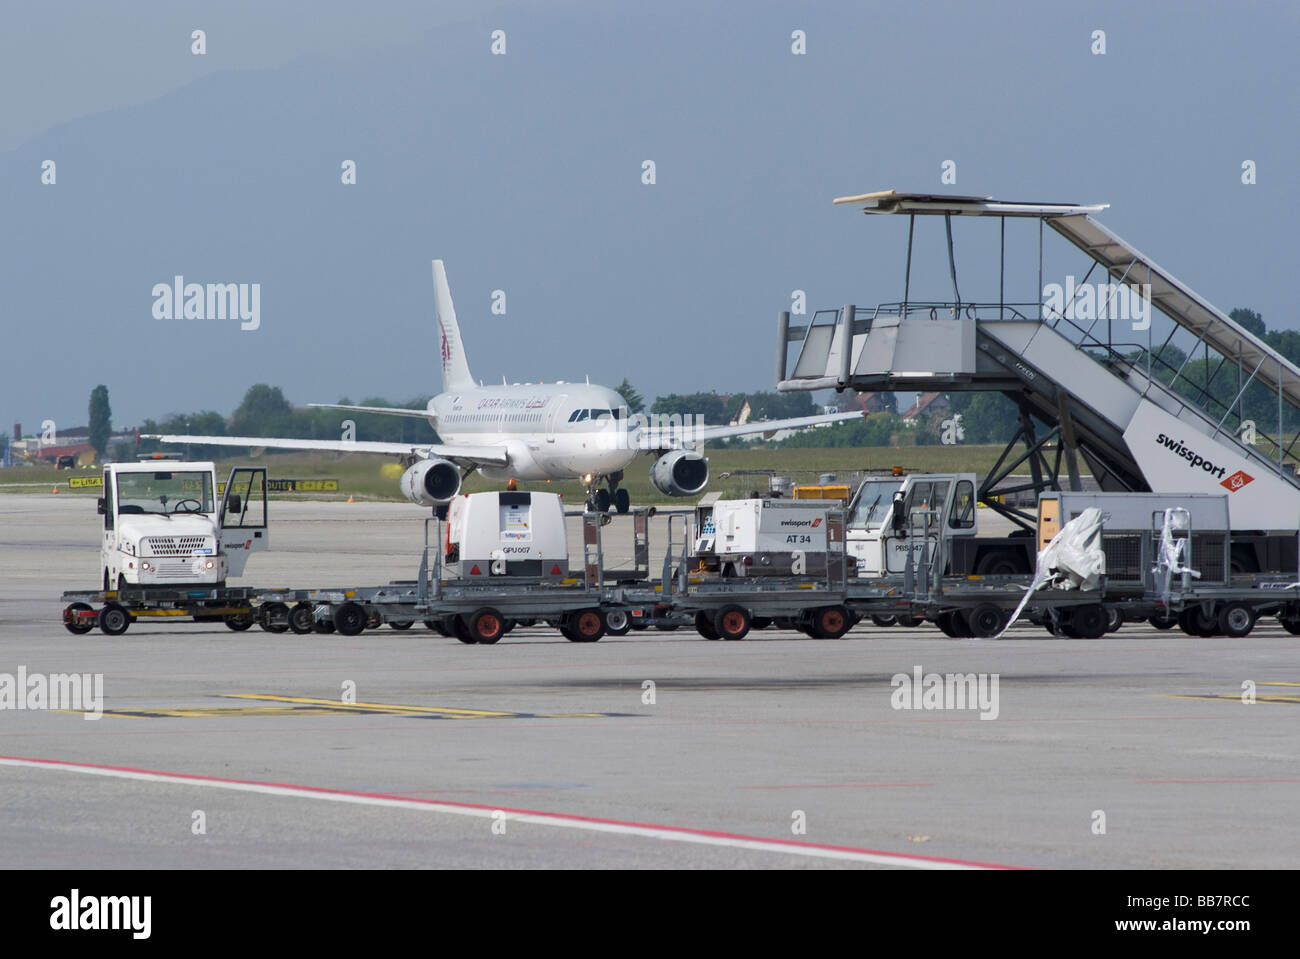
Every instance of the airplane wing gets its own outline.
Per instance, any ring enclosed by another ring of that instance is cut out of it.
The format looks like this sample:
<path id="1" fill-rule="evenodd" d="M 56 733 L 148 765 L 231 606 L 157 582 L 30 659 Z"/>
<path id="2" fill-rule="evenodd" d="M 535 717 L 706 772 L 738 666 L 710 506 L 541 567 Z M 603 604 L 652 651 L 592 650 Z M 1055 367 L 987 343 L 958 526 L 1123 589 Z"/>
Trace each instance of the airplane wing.
<path id="1" fill-rule="evenodd" d="M 402 443 L 256 437 L 208 436 L 160 434 L 142 434 L 141 439 L 154 439 L 164 443 L 322 451 L 444 458 L 466 465 L 505 466 L 510 463 L 505 447 L 437 444 L 406 444 Z"/>
<path id="2" fill-rule="evenodd" d="M 431 415 L 426 409 L 392 408 L 386 407 L 372 407 L 349 405 L 311 403 L 306 405 L 312 408 L 332 409 L 360 413 L 369 413 L 413 417 L 427 420 Z"/>
<path id="3" fill-rule="evenodd" d="M 638 433 L 638 447 L 643 450 L 664 450 L 696 445 L 711 440 L 736 436 L 769 433 L 789 429 L 797 429 L 832 423 L 863 419 L 869 414 L 860 411 L 818 415 L 774 420 L 754 421 L 744 424 L 696 427 L 663 427 L 643 429 Z"/>

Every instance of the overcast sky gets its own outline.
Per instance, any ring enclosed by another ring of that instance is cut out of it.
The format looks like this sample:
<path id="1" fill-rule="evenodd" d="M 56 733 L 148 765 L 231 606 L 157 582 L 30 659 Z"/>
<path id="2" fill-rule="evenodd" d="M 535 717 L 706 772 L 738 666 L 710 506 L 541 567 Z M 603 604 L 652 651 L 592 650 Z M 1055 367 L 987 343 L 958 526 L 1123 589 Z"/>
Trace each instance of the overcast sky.
<path id="1" fill-rule="evenodd" d="M 278 384 L 295 403 L 381 396 L 397 403 L 437 389 L 429 259 L 445 258 L 473 372 L 484 380 L 629 379 L 644 393 L 772 388 L 775 316 L 802 289 L 812 309 L 901 299 L 903 221 L 870 220 L 831 206 L 833 196 L 887 188 L 1112 205 L 1100 219 L 1223 309 L 1250 305 L 1273 327 L 1292 327 L 1300 99 L 1297 77 L 1300 4 L 1280 3 L 739 3 L 273 2 L 86 2 L 7 5 L 0 34 L 0 264 L 7 365 L 0 377 L 0 415 L 33 431 L 43 419 L 81 426 L 92 386 L 107 383 L 119 427 L 173 412 L 213 409 L 228 414 L 253 382 Z M 152 289 L 180 274 L 188 281 L 260 284 L 259 329 L 217 319 L 156 319 Z M 956 229 L 964 295 L 987 294 L 996 235 L 964 222 Z M 916 276 L 944 297 L 948 271 L 933 237 Z M 1021 238 L 1016 293 L 1034 298 L 1029 239 Z M 341 164 L 357 163 L 357 184 L 341 183 Z M 1255 163 L 1257 183 L 1241 183 L 1244 161 Z M 491 50 L 496 29 L 505 31 L 505 56 Z M 1074 261 L 1048 261 L 1058 282 Z M 194 29 L 205 31 L 205 53 L 192 52 Z M 40 182 L 47 160 L 58 170 L 54 185 Z M 643 183 L 644 162 L 655 162 L 656 182 Z M 492 313 L 496 290 L 504 292 L 505 314 Z M 940 182 L 949 160 L 957 183 Z"/>

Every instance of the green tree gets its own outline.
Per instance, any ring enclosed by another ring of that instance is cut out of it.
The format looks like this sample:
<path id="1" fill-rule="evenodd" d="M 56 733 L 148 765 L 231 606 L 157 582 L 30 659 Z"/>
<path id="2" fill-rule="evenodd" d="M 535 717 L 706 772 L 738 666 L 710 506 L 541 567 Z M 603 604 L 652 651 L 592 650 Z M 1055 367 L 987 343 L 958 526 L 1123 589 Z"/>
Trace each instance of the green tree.
<path id="1" fill-rule="evenodd" d="M 1229 312 L 1229 316 L 1232 320 L 1252 334 L 1259 338 L 1264 338 L 1266 327 L 1261 315 L 1251 309 L 1238 307 Z"/>
<path id="2" fill-rule="evenodd" d="M 900 417 L 891 413 L 879 413 L 857 420 L 852 420 L 814 429 L 801 430 L 775 444 L 783 448 L 843 448 L 884 447 L 892 445 L 895 433 L 911 432 L 902 426 Z"/>
<path id="3" fill-rule="evenodd" d="M 683 395 L 673 394 L 656 398 L 651 408 L 651 413 L 662 414 L 687 414 L 701 416 L 706 424 L 720 424 L 726 422 L 724 418 L 725 406 L 723 399 L 715 393 L 696 393 Z"/>
<path id="4" fill-rule="evenodd" d="M 644 397 L 632 385 L 626 376 L 619 385 L 614 388 L 622 397 L 628 408 L 630 414 L 642 412 L 645 408 Z"/>
<path id="5" fill-rule="evenodd" d="M 996 443 L 1009 441 L 1019 427 L 1019 414 L 1015 403 L 1001 392 L 962 392 L 950 393 L 951 411 L 940 417 L 940 422 L 955 413 L 962 415 L 961 426 L 964 434 L 963 443 Z"/>
<path id="6" fill-rule="evenodd" d="M 278 435 L 284 436 L 291 427 L 292 411 L 289 403 L 279 388 L 257 383 L 247 391 L 241 403 L 232 416 L 231 423 L 231 435 L 269 436 Z"/>
<path id="7" fill-rule="evenodd" d="M 89 401 L 89 441 L 98 456 L 102 456 L 106 452 L 108 441 L 111 435 L 111 411 L 109 400 L 108 388 L 101 384 L 93 388 Z"/>

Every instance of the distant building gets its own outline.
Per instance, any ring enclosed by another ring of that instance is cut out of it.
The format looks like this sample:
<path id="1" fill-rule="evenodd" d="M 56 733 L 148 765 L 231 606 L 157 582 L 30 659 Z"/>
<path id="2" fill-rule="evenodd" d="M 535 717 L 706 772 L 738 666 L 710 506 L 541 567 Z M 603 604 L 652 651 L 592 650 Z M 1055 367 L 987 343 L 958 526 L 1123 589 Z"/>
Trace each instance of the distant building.
<path id="1" fill-rule="evenodd" d="M 15 459 L 21 458 L 30 463 L 46 463 L 61 469 L 91 466 L 95 460 L 95 452 L 89 441 L 89 427 L 81 426 L 56 431 L 51 442 L 40 436 L 16 439 L 11 444 L 10 458 Z M 138 430 L 130 429 L 113 432 L 108 439 L 107 450 L 111 452 L 116 444 L 126 443 L 133 448 L 139 443 Z"/>
<path id="2" fill-rule="evenodd" d="M 919 394 L 915 403 L 901 414 L 904 422 L 913 423 L 921 416 L 928 413 L 945 411 L 951 408 L 951 402 L 947 394 L 936 392 L 928 392 Z"/>

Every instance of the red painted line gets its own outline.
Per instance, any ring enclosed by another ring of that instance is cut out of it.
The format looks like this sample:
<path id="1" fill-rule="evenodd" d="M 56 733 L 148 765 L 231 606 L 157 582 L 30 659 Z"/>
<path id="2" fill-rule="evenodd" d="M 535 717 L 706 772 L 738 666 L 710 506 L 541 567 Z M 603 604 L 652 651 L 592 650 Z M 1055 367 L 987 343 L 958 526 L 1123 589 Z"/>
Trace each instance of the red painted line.
<path id="1" fill-rule="evenodd" d="M 111 765 L 19 756 L 0 756 L 1 759 L 59 767 L 90 769 L 165 777 L 179 781 L 223 783 L 237 785 L 272 787 L 309 793 L 394 801 L 520 815 L 542 816 L 562 820 L 641 829 L 722 839 L 755 842 L 772 845 L 870 855 L 896 859 L 901 863 L 913 860 L 989 869 L 1014 870 L 1022 867 L 949 858 L 908 854 L 855 847 L 787 839 L 752 836 L 728 832 L 519 808 L 505 808 L 494 805 L 414 798 L 397 794 L 366 792 L 288 783 L 230 778 Z"/>

